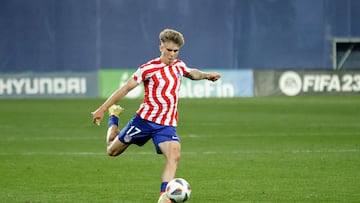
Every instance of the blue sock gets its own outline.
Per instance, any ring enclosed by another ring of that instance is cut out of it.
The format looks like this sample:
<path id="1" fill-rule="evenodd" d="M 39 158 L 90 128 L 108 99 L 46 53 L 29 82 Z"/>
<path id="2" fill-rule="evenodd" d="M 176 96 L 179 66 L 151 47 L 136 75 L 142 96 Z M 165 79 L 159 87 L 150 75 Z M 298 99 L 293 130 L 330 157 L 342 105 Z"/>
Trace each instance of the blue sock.
<path id="1" fill-rule="evenodd" d="M 161 185 L 160 189 L 160 193 L 162 193 L 166 191 L 166 187 L 168 183 L 169 182 L 162 182 Z"/>
<path id="2" fill-rule="evenodd" d="M 118 126 L 119 120 L 119 118 L 113 115 L 111 116 L 110 117 L 108 123 L 108 128 L 109 128 L 113 125 L 114 125 Z"/>

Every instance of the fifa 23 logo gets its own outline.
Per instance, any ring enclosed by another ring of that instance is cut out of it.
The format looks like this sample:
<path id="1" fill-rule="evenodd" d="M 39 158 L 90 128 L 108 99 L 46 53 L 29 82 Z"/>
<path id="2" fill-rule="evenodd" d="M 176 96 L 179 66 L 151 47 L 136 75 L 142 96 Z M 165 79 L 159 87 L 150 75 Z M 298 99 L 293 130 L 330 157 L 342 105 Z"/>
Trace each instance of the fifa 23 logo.
<path id="1" fill-rule="evenodd" d="M 341 75 L 336 73 L 312 73 L 307 74 L 305 73 L 301 75 L 296 72 L 292 71 L 287 71 L 282 74 L 279 79 L 279 87 L 282 92 L 283 93 L 288 96 L 293 96 L 297 95 L 301 93 L 327 93 L 336 92 L 340 93 L 353 92 L 360 92 L 360 74 L 354 74 L 346 73 Z"/>

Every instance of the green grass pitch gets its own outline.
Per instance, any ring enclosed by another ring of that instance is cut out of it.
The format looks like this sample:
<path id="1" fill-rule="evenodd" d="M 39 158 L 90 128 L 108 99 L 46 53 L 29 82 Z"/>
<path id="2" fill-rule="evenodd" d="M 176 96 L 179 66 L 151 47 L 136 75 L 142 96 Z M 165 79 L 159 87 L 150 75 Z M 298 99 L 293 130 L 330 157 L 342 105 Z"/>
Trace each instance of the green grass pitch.
<path id="1" fill-rule="evenodd" d="M 179 126 L 177 130 L 182 140 L 182 156 L 177 175 L 189 181 L 192 187 L 192 194 L 189 202 L 198 203 L 313 202 L 360 202 L 360 96 L 307 96 L 305 97 L 273 97 L 218 99 L 181 99 L 179 106 Z M 156 154 L 151 141 L 141 148 L 133 145 L 121 156 L 115 158 L 106 156 L 105 145 L 106 117 L 101 126 L 92 125 L 90 112 L 103 102 L 103 100 L 70 99 L 56 100 L 37 99 L 11 100 L 0 100 L 0 175 L 0 202 L 30 202 L 34 203 L 81 202 L 155 203 L 157 201 L 164 158 Z M 120 104 L 126 108 L 126 112 L 122 115 L 120 127 L 131 118 L 141 102 L 140 100 L 125 100 Z"/>

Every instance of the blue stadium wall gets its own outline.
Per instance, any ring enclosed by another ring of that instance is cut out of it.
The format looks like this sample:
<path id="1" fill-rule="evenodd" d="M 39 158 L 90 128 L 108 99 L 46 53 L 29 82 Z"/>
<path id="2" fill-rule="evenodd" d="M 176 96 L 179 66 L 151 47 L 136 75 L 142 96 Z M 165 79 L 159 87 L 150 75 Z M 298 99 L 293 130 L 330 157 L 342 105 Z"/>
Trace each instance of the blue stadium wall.
<path id="1" fill-rule="evenodd" d="M 123 68 L 128 69 L 134 68 L 150 59 L 159 55 L 158 46 L 158 33 L 165 28 L 173 28 L 183 32 L 186 42 L 180 54 L 180 58 L 184 59 L 189 66 L 210 69 L 328 69 L 332 69 L 332 38 L 337 37 L 360 37 L 360 1 L 352 0 L 226 0 L 183 0 L 179 1 L 161 0 L 1 0 L 0 5 L 0 73 L 33 72 L 58 72 L 67 71 L 80 72 L 97 71 L 101 69 Z"/>

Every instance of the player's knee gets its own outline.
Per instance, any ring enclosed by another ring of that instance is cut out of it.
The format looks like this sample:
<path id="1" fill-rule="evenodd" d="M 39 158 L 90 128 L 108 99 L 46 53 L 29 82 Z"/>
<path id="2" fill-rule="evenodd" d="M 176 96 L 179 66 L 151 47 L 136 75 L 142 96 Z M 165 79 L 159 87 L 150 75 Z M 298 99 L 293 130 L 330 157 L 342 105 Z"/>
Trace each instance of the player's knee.
<path id="1" fill-rule="evenodd" d="M 110 150 L 107 151 L 108 156 L 112 156 L 113 157 L 119 155 L 113 152 L 115 151 Z"/>
<path id="2" fill-rule="evenodd" d="M 171 156 L 170 156 L 173 161 L 178 162 L 179 162 L 181 158 L 181 154 L 180 150 L 175 148 L 176 149 L 173 149 Z"/>
<path id="3" fill-rule="evenodd" d="M 162 152 L 165 156 L 167 161 L 170 162 L 177 164 L 177 162 L 179 162 L 181 158 L 181 148 L 179 143 L 175 142 L 162 142 L 164 143 L 160 143 L 159 146 Z"/>
<path id="4" fill-rule="evenodd" d="M 180 161 L 181 157 L 181 153 L 179 152 L 175 155 L 175 159 L 178 163 Z"/>
<path id="5" fill-rule="evenodd" d="M 117 143 L 114 144 L 114 143 L 107 148 L 107 154 L 110 156 L 117 156 L 124 152 L 127 148 L 130 145 L 122 144 L 121 142 L 117 142 Z"/>
<path id="6" fill-rule="evenodd" d="M 110 156 L 114 157 L 119 155 L 121 153 L 117 152 L 119 151 L 111 148 L 108 148 L 107 151 L 108 156 Z"/>

